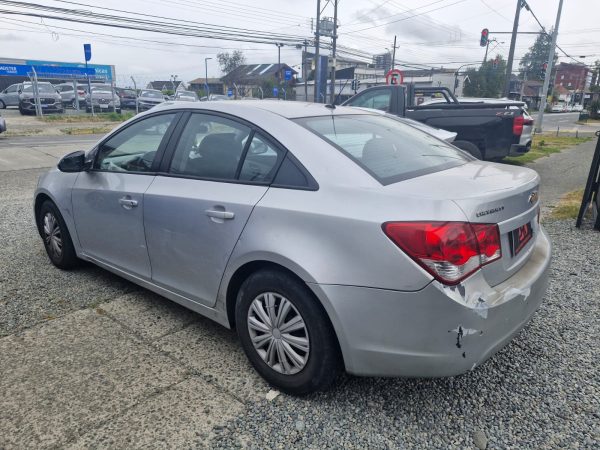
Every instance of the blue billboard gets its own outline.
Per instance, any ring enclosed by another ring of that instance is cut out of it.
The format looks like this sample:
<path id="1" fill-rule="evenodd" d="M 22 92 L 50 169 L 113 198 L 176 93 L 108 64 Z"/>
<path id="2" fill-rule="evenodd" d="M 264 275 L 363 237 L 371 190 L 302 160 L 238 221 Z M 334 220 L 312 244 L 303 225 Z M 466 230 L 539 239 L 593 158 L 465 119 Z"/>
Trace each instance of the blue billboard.
<path id="1" fill-rule="evenodd" d="M 84 63 L 69 63 L 35 60 L 13 60 L 18 63 L 0 63 L 0 76 L 27 76 L 33 72 L 32 66 L 39 76 L 46 77 L 69 79 L 85 79 L 88 75 L 91 80 L 100 80 L 109 82 L 113 80 L 113 68 L 109 65 L 88 64 L 87 70 Z"/>

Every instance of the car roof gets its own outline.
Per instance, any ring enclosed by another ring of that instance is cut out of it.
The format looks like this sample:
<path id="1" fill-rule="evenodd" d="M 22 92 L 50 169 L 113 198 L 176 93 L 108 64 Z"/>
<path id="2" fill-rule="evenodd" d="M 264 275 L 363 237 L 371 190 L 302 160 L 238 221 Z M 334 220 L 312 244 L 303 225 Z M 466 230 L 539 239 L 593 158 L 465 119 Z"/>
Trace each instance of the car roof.
<path id="1" fill-rule="evenodd" d="M 329 107 L 324 104 L 281 100 L 259 100 L 251 102 L 240 100 L 233 100 L 226 102 L 212 102 L 208 101 L 184 106 L 171 102 L 166 102 L 161 105 L 159 109 L 195 109 L 204 110 L 211 109 L 217 111 L 233 113 L 259 109 L 273 113 L 289 119 L 305 117 L 340 115 L 371 115 L 375 113 L 351 107 L 337 106 L 334 108 Z"/>

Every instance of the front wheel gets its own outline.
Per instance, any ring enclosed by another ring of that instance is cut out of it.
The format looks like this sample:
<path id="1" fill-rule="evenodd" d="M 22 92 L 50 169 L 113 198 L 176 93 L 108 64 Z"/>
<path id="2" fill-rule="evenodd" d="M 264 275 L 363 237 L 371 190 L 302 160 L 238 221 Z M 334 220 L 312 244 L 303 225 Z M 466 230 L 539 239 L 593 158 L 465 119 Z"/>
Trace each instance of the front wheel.
<path id="1" fill-rule="evenodd" d="M 66 270 L 76 267 L 80 261 L 77 257 L 70 235 L 61 214 L 55 204 L 49 200 L 46 200 L 41 207 L 37 218 L 39 227 L 47 254 L 52 263 L 57 267 L 61 269 Z"/>
<path id="2" fill-rule="evenodd" d="M 0 109 L 6 109 L 6 105 L 1 99 L 0 102 Z"/>
<path id="3" fill-rule="evenodd" d="M 480 150 L 476 145 L 471 142 L 467 141 L 463 141 L 459 140 L 460 141 L 454 141 L 452 144 L 457 147 L 461 149 L 466 151 L 476 158 L 480 160 L 484 159 L 483 158 L 482 152 Z"/>
<path id="4" fill-rule="evenodd" d="M 267 270 L 253 273 L 242 285 L 238 294 L 236 306 L 236 327 L 244 351 L 257 372 L 271 384 L 289 394 L 300 395 L 327 389 L 335 380 L 341 370 L 341 358 L 336 336 L 323 308 L 314 297 L 305 284 L 286 273 L 274 270 Z"/>

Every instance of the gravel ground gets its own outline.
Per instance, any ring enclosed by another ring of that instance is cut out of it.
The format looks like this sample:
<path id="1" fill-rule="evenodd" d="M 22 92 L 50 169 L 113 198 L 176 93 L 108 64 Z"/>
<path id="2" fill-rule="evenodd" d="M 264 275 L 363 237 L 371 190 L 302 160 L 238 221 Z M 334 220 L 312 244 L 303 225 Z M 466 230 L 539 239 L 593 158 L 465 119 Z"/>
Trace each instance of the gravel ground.
<path id="1" fill-rule="evenodd" d="M 215 448 L 302 448 L 318 449 L 331 448 L 376 449 L 409 448 L 485 448 L 512 449 L 600 448 L 600 367 L 598 363 L 598 345 L 600 341 L 600 320 L 597 313 L 600 302 L 600 232 L 575 230 L 571 221 L 546 223 L 546 228 L 554 243 L 554 257 L 549 290 L 545 301 L 530 323 L 517 338 L 485 364 L 472 372 L 458 377 L 443 379 L 385 379 L 346 377 L 342 385 L 330 392 L 300 399 L 282 395 L 273 401 L 249 404 L 245 413 L 222 430 L 210 447 Z"/>
<path id="2" fill-rule="evenodd" d="M 554 243 L 554 258 L 547 298 L 531 322 L 512 343 L 475 371 L 458 377 L 437 380 L 357 378 L 346 376 L 333 391 L 298 399 L 281 394 L 272 401 L 263 400 L 247 403 L 245 411 L 223 427 L 215 427 L 216 435 L 207 443 L 208 436 L 198 436 L 197 446 L 205 448 L 352 448 L 359 449 L 416 448 L 512 448 L 517 449 L 600 448 L 600 372 L 598 362 L 600 287 L 600 232 L 573 229 L 573 221 L 547 222 L 546 227 Z M 139 288 L 92 265 L 73 272 L 52 271 L 32 221 L 31 196 L 39 170 L 3 173 L 0 179 L 0 232 L 4 240 L 0 250 L 0 337 L 75 310 L 93 306 Z"/>

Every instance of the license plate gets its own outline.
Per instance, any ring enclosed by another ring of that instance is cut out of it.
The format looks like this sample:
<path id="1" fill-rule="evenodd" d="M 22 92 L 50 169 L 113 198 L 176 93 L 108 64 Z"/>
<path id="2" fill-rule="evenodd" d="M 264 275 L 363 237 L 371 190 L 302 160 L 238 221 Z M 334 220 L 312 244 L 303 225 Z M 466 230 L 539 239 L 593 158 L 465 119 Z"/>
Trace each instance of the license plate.
<path id="1" fill-rule="evenodd" d="M 103 109 L 108 109 L 108 105 L 100 105 L 100 108 Z"/>
<path id="2" fill-rule="evenodd" d="M 46 108 L 50 105 L 44 104 L 42 104 L 41 106 L 42 108 Z"/>
<path id="3" fill-rule="evenodd" d="M 511 252 L 513 256 L 516 256 L 526 245 L 532 237 L 532 230 L 531 223 L 528 223 L 510 232 L 509 238 L 511 245 Z"/>

